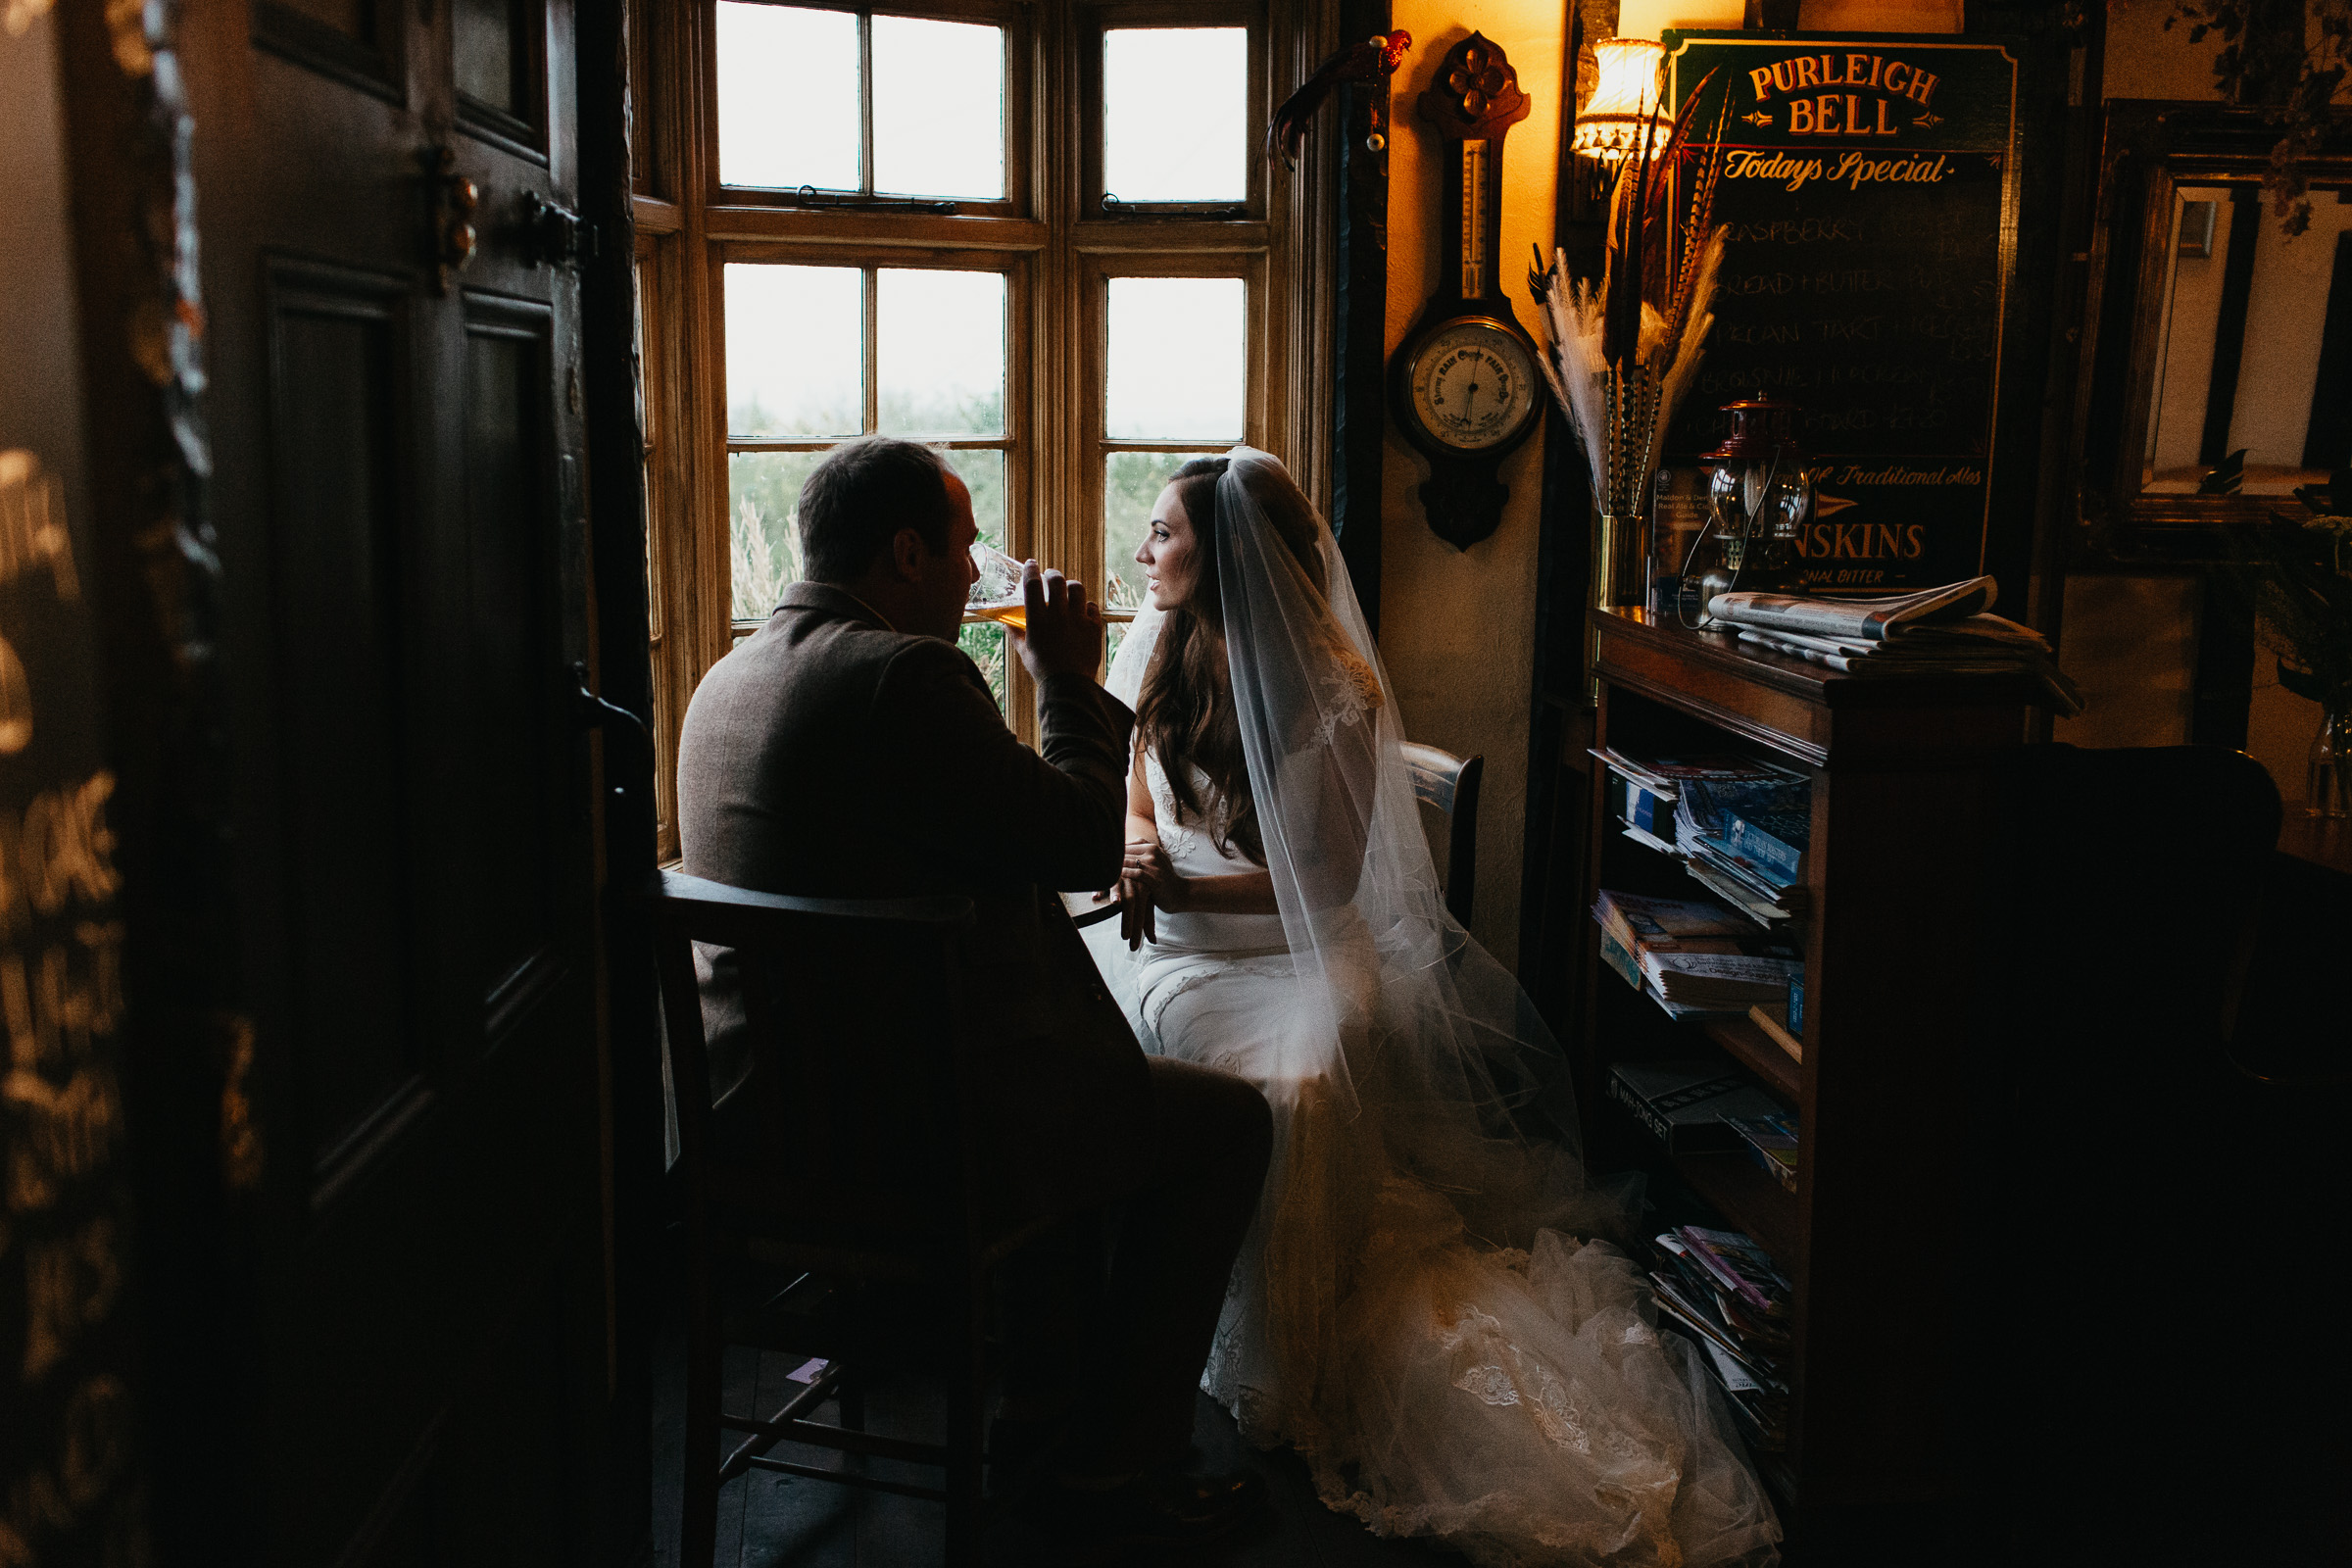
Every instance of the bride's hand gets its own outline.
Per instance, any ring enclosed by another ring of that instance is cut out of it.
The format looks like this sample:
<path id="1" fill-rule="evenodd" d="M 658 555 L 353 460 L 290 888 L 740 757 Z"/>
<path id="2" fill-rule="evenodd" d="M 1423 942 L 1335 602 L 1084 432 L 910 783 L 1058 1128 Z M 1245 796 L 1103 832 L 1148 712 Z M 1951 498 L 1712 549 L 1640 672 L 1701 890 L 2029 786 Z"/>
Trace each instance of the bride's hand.
<path id="1" fill-rule="evenodd" d="M 1128 842 L 1122 873 L 1122 886 L 1131 881 L 1146 889 L 1152 906 L 1172 912 L 1184 912 L 1190 905 L 1190 881 L 1176 872 L 1161 844 L 1155 839 L 1139 839 Z"/>
<path id="2" fill-rule="evenodd" d="M 1131 952 L 1137 951 L 1144 941 L 1156 942 L 1154 908 L 1150 891 L 1140 879 L 1123 871 L 1117 886 L 1103 897 L 1114 897 L 1118 902 L 1120 913 L 1120 934 Z"/>

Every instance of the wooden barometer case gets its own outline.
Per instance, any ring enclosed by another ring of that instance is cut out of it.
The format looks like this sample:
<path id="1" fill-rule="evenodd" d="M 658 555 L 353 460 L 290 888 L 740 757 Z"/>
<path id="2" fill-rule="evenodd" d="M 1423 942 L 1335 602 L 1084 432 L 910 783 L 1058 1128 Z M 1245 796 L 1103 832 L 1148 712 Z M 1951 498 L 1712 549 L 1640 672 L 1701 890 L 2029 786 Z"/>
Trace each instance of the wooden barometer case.
<path id="1" fill-rule="evenodd" d="M 1433 84 L 1418 97 L 1417 116 L 1436 130 L 1444 156 L 1445 212 L 1441 284 L 1391 365 L 1392 394 L 1402 433 L 1431 461 L 1432 476 L 1418 488 L 1428 521 L 1436 534 L 1463 550 L 1495 530 L 1509 490 L 1496 477 L 1500 463 L 1536 427 L 1544 394 L 1536 348 L 1499 289 L 1497 261 L 1502 154 L 1508 128 L 1527 117 L 1531 106 L 1501 49 L 1475 31 L 1446 54 Z"/>

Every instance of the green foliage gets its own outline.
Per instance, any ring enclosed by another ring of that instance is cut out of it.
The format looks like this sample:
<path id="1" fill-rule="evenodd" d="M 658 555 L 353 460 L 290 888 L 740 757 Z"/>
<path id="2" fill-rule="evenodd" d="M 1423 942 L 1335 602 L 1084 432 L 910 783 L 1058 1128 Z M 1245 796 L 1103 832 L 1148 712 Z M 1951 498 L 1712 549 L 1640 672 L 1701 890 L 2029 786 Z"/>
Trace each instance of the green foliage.
<path id="1" fill-rule="evenodd" d="M 2192 45 L 2218 33 L 2224 45 L 2213 62 L 2217 86 L 2232 104 L 2264 103 L 2268 122 L 2282 131 L 2272 150 L 2263 182 L 2282 230 L 2288 238 L 2304 233 L 2313 218 L 2306 160 L 2320 153 L 2331 121 L 2329 103 L 2345 82 L 2352 58 L 2352 0 L 2309 0 L 2285 13 L 2289 25 L 2260 27 L 2257 14 L 2277 9 L 2267 0 L 2181 0 L 2163 23 L 2166 29 L 2186 22 Z"/>
<path id="2" fill-rule="evenodd" d="M 795 522 L 800 489 L 823 453 L 732 453 L 728 459 L 732 578 L 731 614 L 737 620 L 763 620 L 772 612 L 784 587 L 801 579 L 801 561 Z"/>
<path id="3" fill-rule="evenodd" d="M 958 646 L 979 667 L 1001 711 L 1006 708 L 1006 662 L 1007 653 L 1004 628 L 992 623 L 966 623 L 959 632 Z"/>
<path id="4" fill-rule="evenodd" d="M 735 619 L 763 619 L 771 612 L 782 588 L 801 579 L 801 564 L 797 535 L 797 506 L 801 487 L 825 454 L 818 452 L 731 453 L 728 464 L 732 567 L 731 612 Z M 884 401 L 883 430 L 911 437 L 990 435 L 1003 431 L 1002 392 L 981 396 L 952 393 L 923 400 L 899 397 Z M 1002 452 L 965 449 L 945 454 L 971 492 L 975 519 L 985 540 L 1003 549 L 1006 520 L 1005 466 Z M 747 398 L 730 408 L 728 428 L 738 434 L 804 434 L 858 425 L 858 416 L 809 402 L 789 416 L 777 417 L 756 398 Z"/>

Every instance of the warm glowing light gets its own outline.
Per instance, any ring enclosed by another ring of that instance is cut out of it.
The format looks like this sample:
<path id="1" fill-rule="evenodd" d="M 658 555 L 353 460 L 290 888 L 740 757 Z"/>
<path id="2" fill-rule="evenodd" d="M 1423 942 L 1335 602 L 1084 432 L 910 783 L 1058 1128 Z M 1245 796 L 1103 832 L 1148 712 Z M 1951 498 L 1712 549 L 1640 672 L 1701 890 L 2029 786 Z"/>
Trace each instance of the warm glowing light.
<path id="1" fill-rule="evenodd" d="M 1663 108 L 1659 76 L 1664 58 L 1663 44 L 1653 41 L 1618 38 L 1596 43 L 1597 82 L 1589 102 L 1577 116 L 1571 145 L 1574 152 L 1614 162 L 1635 154 L 1644 133 L 1652 155 L 1661 150 L 1670 136 L 1672 120 Z"/>

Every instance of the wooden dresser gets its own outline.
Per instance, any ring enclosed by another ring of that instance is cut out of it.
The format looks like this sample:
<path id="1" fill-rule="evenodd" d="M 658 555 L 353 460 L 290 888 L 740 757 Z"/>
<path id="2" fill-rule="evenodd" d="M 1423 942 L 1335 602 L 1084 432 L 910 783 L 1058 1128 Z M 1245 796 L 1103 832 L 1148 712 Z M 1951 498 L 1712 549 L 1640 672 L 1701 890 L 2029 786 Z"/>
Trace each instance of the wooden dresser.
<path id="1" fill-rule="evenodd" d="M 1596 1171 L 1647 1167 L 1663 1220 L 1698 1201 L 1771 1250 L 1794 1284 L 1791 1421 L 1786 1453 L 1757 1456 L 1792 1526 L 1932 1505 L 1963 1491 L 1960 1438 L 1969 1292 L 1954 1245 L 1970 1220 L 1971 1122 L 2000 1045 L 1971 1028 L 1978 936 L 1987 922 L 2033 916 L 2004 908 L 1985 872 L 2001 809 L 1999 763 L 2021 744 L 2034 686 L 2025 677 L 1851 677 L 1773 655 L 1740 653 L 1733 637 L 1649 624 L 1641 613 L 1594 613 L 1599 688 L 1595 743 L 1640 759 L 1741 752 L 1810 771 L 1809 906 L 1785 929 L 1805 953 L 1802 1065 L 1745 1018 L 1678 1022 L 1599 963 L 1596 926 L 1588 919 L 1574 948 L 1582 1024 L 1572 1041 L 1589 1159 Z M 1743 1152 L 1671 1156 L 1604 1094 L 1611 1062 L 1700 1055 L 1712 1042 L 1801 1116 L 1798 1190 L 1790 1195 Z M 1677 860 L 1623 834 L 1593 763 L 1584 902 L 1600 887 L 1667 896 L 1705 896 Z"/>

